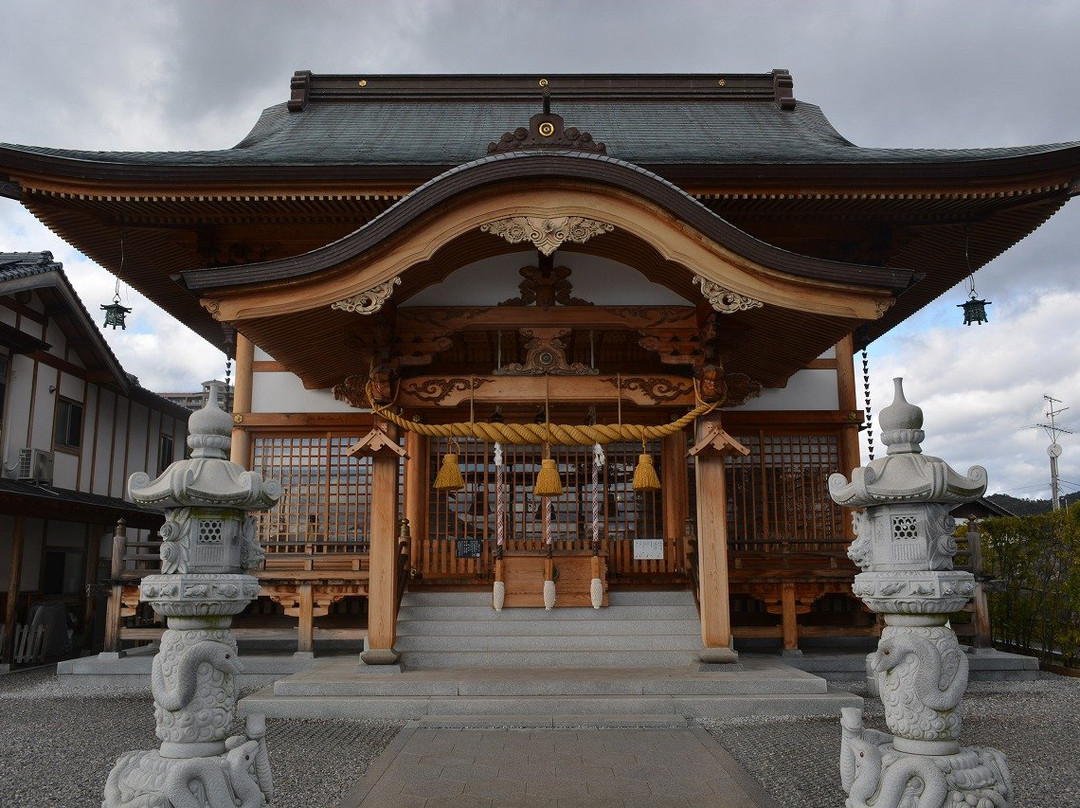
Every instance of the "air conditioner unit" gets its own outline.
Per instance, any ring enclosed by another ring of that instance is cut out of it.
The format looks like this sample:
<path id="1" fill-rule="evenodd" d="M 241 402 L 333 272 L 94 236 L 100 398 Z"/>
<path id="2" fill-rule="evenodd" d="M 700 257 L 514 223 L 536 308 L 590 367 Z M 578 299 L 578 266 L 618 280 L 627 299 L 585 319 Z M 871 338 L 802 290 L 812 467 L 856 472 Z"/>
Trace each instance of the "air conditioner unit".
<path id="1" fill-rule="evenodd" d="M 47 484 L 51 484 L 53 479 L 53 470 L 54 454 L 50 451 L 33 448 L 22 448 L 20 452 L 16 478 L 21 481 L 30 481 Z"/>

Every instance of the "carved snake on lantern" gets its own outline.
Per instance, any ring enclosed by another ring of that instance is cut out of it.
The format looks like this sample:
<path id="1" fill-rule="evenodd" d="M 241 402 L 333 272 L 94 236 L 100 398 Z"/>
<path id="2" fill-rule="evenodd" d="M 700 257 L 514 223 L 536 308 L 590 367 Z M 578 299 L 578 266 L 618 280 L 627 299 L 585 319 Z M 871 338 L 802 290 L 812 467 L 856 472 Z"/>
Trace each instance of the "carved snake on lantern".
<path id="1" fill-rule="evenodd" d="M 902 804 L 911 808 L 942 808 L 950 789 L 945 776 L 932 757 L 903 756 L 888 766 L 882 778 L 883 749 L 892 741 L 892 737 L 879 731 L 863 728 L 861 712 L 858 708 L 842 708 L 842 739 L 840 764 L 842 785 L 849 796 L 845 808 L 897 808 Z M 916 802 L 901 802 L 906 798 L 909 784 L 915 778 L 923 784 L 921 794 Z"/>
<path id="2" fill-rule="evenodd" d="M 176 665 L 175 683 L 171 686 L 166 681 L 162 666 L 163 654 L 160 653 L 154 657 L 151 674 L 151 687 L 155 702 L 166 711 L 173 712 L 180 710 L 187 706 L 194 697 L 198 683 L 197 669 L 204 662 L 225 673 L 236 674 L 240 672 L 240 666 L 231 648 L 223 643 L 211 641 L 204 641 L 182 651 Z"/>
<path id="3" fill-rule="evenodd" d="M 940 682 L 943 664 L 942 653 L 934 643 L 928 638 L 905 632 L 881 639 L 877 652 L 872 653 L 869 658 L 872 669 L 881 675 L 898 667 L 910 654 L 915 657 L 917 664 L 914 680 L 914 693 L 920 703 L 933 710 L 943 712 L 955 710 L 960 703 L 968 682 L 968 663 L 966 657 L 957 649 L 956 656 L 958 663 L 956 674 L 945 689 L 941 689 Z"/>

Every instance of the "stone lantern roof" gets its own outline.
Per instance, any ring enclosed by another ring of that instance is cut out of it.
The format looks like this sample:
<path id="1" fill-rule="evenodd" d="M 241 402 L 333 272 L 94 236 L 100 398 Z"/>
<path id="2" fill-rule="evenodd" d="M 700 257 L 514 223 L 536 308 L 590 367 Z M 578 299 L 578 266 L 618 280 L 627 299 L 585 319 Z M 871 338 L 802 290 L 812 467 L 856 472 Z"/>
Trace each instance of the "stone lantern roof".
<path id="1" fill-rule="evenodd" d="M 206 406 L 190 415 L 188 445 L 192 450 L 190 458 L 172 463 L 156 480 L 144 472 L 134 473 L 129 480 L 129 491 L 132 501 L 144 508 L 159 510 L 189 507 L 231 508 L 243 510 L 258 510 L 272 508 L 281 494 L 281 485 L 275 481 L 262 479 L 261 475 L 227 459 L 227 452 L 231 443 L 232 419 L 220 407 L 220 386 L 212 383 Z"/>
<path id="2" fill-rule="evenodd" d="M 922 453 L 921 444 L 925 437 L 922 427 L 923 413 L 920 407 L 910 404 L 904 397 L 901 377 L 894 380 L 894 402 L 880 412 L 881 440 L 888 448 L 886 456 L 872 460 L 868 465 L 853 469 L 850 483 L 842 474 L 833 474 L 829 480 L 830 495 L 838 504 L 849 507 L 860 507 L 911 502 L 932 503 L 962 503 L 978 498 L 984 493 L 987 485 L 987 472 L 982 466 L 972 466 L 965 476 L 955 471 L 943 459 Z"/>

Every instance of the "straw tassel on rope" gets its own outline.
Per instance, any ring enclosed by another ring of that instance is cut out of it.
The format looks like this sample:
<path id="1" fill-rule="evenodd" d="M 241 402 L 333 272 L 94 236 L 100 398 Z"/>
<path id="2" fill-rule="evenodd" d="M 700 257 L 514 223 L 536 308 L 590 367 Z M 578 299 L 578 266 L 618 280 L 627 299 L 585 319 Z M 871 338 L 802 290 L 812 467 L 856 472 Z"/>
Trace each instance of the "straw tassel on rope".
<path id="1" fill-rule="evenodd" d="M 652 457 L 644 451 L 645 445 L 643 440 L 643 452 L 639 456 L 638 462 L 634 472 L 632 487 L 634 491 L 655 491 L 660 490 L 661 484 L 654 465 Z"/>
<path id="2" fill-rule="evenodd" d="M 433 487 L 437 490 L 459 490 L 464 488 L 465 484 L 458 461 L 458 455 L 455 450 L 444 455 L 442 465 L 436 477 Z M 457 448 L 457 442 L 453 441 L 452 448 Z"/>
<path id="3" fill-rule="evenodd" d="M 535 496 L 542 497 L 561 496 L 563 492 L 563 487 L 560 479 L 556 462 L 550 456 L 550 444 L 545 440 L 544 455 L 534 486 L 533 492 Z M 545 425 L 550 429 L 550 415 L 548 397 L 545 391 Z"/>

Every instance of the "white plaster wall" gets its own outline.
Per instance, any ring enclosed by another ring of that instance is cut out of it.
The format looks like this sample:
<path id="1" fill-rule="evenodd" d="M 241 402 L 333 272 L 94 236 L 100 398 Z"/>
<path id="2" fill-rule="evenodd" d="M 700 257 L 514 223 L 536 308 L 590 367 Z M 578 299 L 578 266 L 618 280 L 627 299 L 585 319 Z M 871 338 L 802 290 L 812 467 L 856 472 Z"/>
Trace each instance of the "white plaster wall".
<path id="1" fill-rule="evenodd" d="M 785 388 L 770 388 L 763 390 L 760 396 L 752 399 L 742 405 L 729 409 L 733 411 L 813 410 L 835 411 L 839 408 L 836 371 L 831 369 L 808 369 L 796 373 L 789 381 Z"/>
<path id="2" fill-rule="evenodd" d="M 59 394 L 74 401 L 85 403 L 85 397 L 86 385 L 85 380 L 64 372 L 60 373 Z"/>
<path id="3" fill-rule="evenodd" d="M 34 362 L 25 355 L 18 354 L 11 357 L 9 368 L 7 399 L 4 412 L 3 459 L 5 467 L 11 468 L 17 463 L 20 449 L 27 446 L 27 431 L 30 417 L 31 399 L 31 381 L 33 373 Z"/>
<path id="4" fill-rule="evenodd" d="M 336 400 L 330 389 L 312 390 L 305 389 L 299 378 L 288 372 L 258 372 L 253 374 L 252 401 L 252 411 L 262 413 L 359 412 L 346 402 Z"/>
<path id="5" fill-rule="evenodd" d="M 108 494 L 114 496 L 123 496 L 126 488 L 126 477 L 124 471 L 125 441 L 128 425 L 128 408 L 127 401 L 118 397 L 115 414 L 117 439 L 109 448 L 111 463 Z"/>
<path id="6" fill-rule="evenodd" d="M 93 464 L 93 480 L 92 493 L 105 495 L 109 493 L 111 456 L 113 435 L 112 424 L 116 406 L 116 396 L 112 391 L 101 390 L 98 399 L 98 417 L 99 423 L 92 450 Z"/>
<path id="7" fill-rule="evenodd" d="M 519 268 L 537 263 L 535 251 L 523 251 L 493 257 L 467 265 L 450 274 L 443 282 L 427 287 L 406 301 L 398 302 L 403 306 L 492 306 L 520 294 L 519 285 L 522 280 Z M 609 259 L 559 250 L 555 257 L 555 267 L 564 266 L 571 269 L 572 296 L 600 305 L 687 305 L 688 301 L 665 287 L 651 282 L 637 270 Z"/>
<path id="8" fill-rule="evenodd" d="M 273 357 L 259 346 L 254 346 L 254 356 L 253 354 L 254 361 L 272 361 Z"/>
<path id="9" fill-rule="evenodd" d="M 53 474 L 53 486 L 59 488 L 75 489 L 78 487 L 77 480 L 80 456 L 81 455 L 57 449 L 54 453 Z"/>
<path id="10" fill-rule="evenodd" d="M 147 432 L 148 408 L 142 404 L 132 403 L 126 438 L 127 449 L 126 466 L 123 475 L 125 481 L 132 474 L 139 471 L 152 472 L 147 467 Z M 113 496 L 123 496 L 124 489 L 122 488 Z M 151 461 L 156 460 L 156 447 Z M 156 477 L 156 467 L 151 475 Z"/>
<path id="11" fill-rule="evenodd" d="M 59 380 L 57 370 L 39 362 L 36 382 L 34 386 L 33 421 L 29 445 L 37 448 L 52 449 L 52 444 L 56 405 L 56 391 L 50 392 L 50 388 L 57 387 Z"/>
<path id="12" fill-rule="evenodd" d="M 5 307 L 0 307 L 0 322 L 6 325 L 13 326 L 14 328 L 17 318 L 16 313 L 12 310 Z"/>

